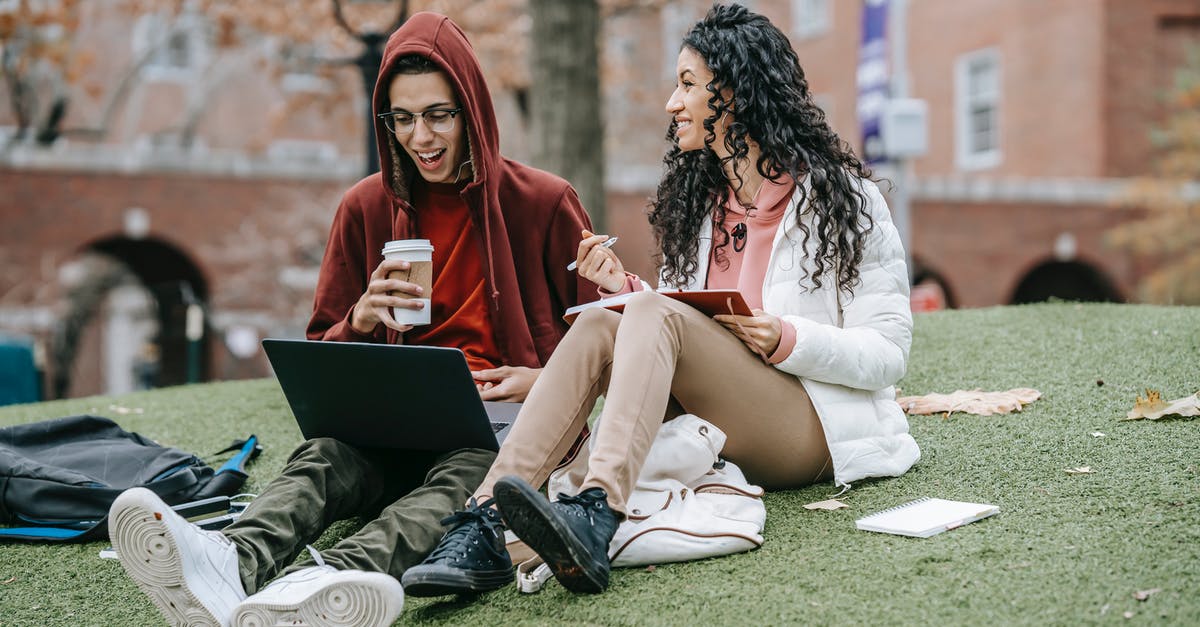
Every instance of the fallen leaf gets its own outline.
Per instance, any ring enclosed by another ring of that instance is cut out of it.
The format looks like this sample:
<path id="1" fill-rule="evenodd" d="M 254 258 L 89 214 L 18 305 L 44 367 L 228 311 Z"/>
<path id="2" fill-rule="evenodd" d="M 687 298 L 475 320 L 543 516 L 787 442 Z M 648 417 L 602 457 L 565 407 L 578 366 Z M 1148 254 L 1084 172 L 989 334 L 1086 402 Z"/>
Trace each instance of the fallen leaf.
<path id="1" fill-rule="evenodd" d="M 1123 613 L 1123 617 L 1127 619 L 1131 619 L 1135 614 L 1135 613 L 1131 611 L 1127 611 Z"/>
<path id="2" fill-rule="evenodd" d="M 0 584 L 6 585 L 12 583 L 16 580 L 16 576 L 14 576 L 2 582 L 0 582 Z"/>
<path id="3" fill-rule="evenodd" d="M 1123 420 L 1129 420 L 1146 419 L 1153 420 L 1172 415 L 1183 417 L 1200 416 L 1200 392 L 1168 402 L 1164 402 L 1159 391 L 1147 389 L 1145 397 L 1138 396 L 1134 406 Z"/>
<path id="4" fill-rule="evenodd" d="M 967 391 L 957 390 L 950 394 L 933 393 L 921 396 L 911 396 L 901 397 L 896 400 L 909 415 L 924 414 L 945 413 L 947 417 L 954 412 L 966 413 L 984 416 L 1020 411 L 1026 405 L 1041 397 L 1040 391 L 1030 388 L 1018 388 L 1000 392 L 984 392 L 979 389 Z"/>
<path id="5" fill-rule="evenodd" d="M 811 503 L 802 506 L 806 509 L 811 510 L 825 510 L 830 511 L 848 507 L 848 505 L 836 499 L 830 499 Z"/>
<path id="6" fill-rule="evenodd" d="M 1106 434 L 1096 431 L 1090 434 L 1091 436 L 1095 438 L 1099 438 L 1106 437 Z"/>
<path id="7" fill-rule="evenodd" d="M 1133 593 L 1133 598 L 1139 601 L 1144 601 L 1154 594 L 1161 592 L 1161 588 L 1154 588 L 1152 589 L 1142 590 Z"/>
<path id="8" fill-rule="evenodd" d="M 645 568 L 646 573 L 647 572 L 652 573 L 656 571 L 656 565 L 653 564 L 649 565 Z"/>
<path id="9" fill-rule="evenodd" d="M 1100 611 L 1100 615 L 1103 616 L 1108 612 L 1110 608 L 1110 604 L 1107 604 L 1103 605 Z"/>
<path id="10" fill-rule="evenodd" d="M 1066 469 L 1065 470 L 1066 473 L 1071 475 L 1084 474 L 1090 474 L 1093 472 L 1089 466 L 1082 466 L 1078 467 Z"/>

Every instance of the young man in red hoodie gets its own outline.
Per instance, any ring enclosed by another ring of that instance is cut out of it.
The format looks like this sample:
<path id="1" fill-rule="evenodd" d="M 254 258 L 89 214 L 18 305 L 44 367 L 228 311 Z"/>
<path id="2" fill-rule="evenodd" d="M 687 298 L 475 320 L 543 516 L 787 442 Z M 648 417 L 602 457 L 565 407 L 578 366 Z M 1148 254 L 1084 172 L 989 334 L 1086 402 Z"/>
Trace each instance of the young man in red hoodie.
<path id="1" fill-rule="evenodd" d="M 499 154 L 497 124 L 481 68 L 463 32 L 446 17 L 421 12 L 389 38 L 373 101 L 382 172 L 363 179 L 345 194 L 332 225 L 307 334 L 309 339 L 459 347 L 464 352 L 484 400 L 521 401 L 565 331 L 564 308 L 597 297 L 594 288 L 565 268 L 575 258 L 581 231 L 591 227 L 573 189 L 563 179 L 506 159 Z M 443 535 L 442 519 L 461 506 L 484 477 L 496 453 L 471 448 L 443 453 L 363 449 L 324 437 L 303 443 L 292 455 L 281 475 L 266 487 L 237 522 L 220 532 L 206 532 L 182 519 L 148 490 L 130 490 L 115 501 L 110 514 L 111 537 L 125 569 L 173 624 L 263 625 L 288 624 L 388 625 L 398 616 L 404 599 L 398 577 L 425 557 Z M 407 262 L 381 258 L 385 241 L 428 238 L 434 246 L 431 324 L 414 328 L 395 322 L 389 307 L 419 307 L 419 301 L 396 296 L 397 291 L 419 296 L 420 286 L 387 278 L 389 272 L 407 269 Z M 483 592 L 512 582 L 513 570 L 494 508 L 477 507 L 453 515 L 490 534 L 495 546 L 473 548 L 470 555 L 483 570 L 474 587 Z M 310 548 L 314 562 L 291 563 L 335 521 L 353 517 L 368 520 L 362 529 L 320 554 Z"/>

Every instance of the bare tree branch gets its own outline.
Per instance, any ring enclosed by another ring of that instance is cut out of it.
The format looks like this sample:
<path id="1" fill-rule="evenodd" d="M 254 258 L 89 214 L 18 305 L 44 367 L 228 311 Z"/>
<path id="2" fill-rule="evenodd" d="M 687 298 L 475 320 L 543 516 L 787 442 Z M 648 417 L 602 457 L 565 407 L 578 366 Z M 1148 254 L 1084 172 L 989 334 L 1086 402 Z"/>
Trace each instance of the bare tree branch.
<path id="1" fill-rule="evenodd" d="M 349 25 L 344 16 L 342 4 L 341 0 L 331 0 L 333 11 L 333 16 L 337 24 L 348 34 L 357 39 L 361 36 Z"/>
<path id="2" fill-rule="evenodd" d="M 27 109 L 26 83 L 15 69 L 16 62 L 12 59 L 11 45 L 5 45 L 0 60 L 9 94 L 10 104 L 15 115 L 18 129 L 10 141 L 14 141 L 24 136 L 27 130 L 31 126 L 32 122 L 30 113 Z"/>
<path id="3" fill-rule="evenodd" d="M 395 19 L 385 32 L 386 35 L 390 35 L 408 20 L 410 0 L 400 0 L 399 4 L 399 8 Z"/>
<path id="4" fill-rule="evenodd" d="M 119 105 L 123 103 L 134 86 L 143 69 L 169 42 L 174 35 L 184 30 L 176 24 L 172 24 L 169 28 L 165 29 L 134 61 L 118 82 L 116 87 L 109 96 L 103 110 L 100 123 L 92 127 L 83 127 L 63 129 L 60 134 L 64 136 L 83 137 L 95 139 L 103 139 L 111 128 Z"/>

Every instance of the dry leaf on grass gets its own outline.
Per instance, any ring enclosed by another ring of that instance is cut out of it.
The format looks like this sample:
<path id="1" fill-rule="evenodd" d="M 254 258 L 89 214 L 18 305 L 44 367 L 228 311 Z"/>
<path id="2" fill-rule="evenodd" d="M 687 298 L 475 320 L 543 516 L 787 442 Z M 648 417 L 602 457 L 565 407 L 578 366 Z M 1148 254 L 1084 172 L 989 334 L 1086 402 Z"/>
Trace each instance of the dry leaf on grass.
<path id="1" fill-rule="evenodd" d="M 848 505 L 836 499 L 830 499 L 811 503 L 802 506 L 806 509 L 811 510 L 825 510 L 830 511 L 848 507 Z"/>
<path id="2" fill-rule="evenodd" d="M 1063 470 L 1068 474 L 1072 475 L 1085 474 L 1090 474 L 1093 472 L 1089 466 L 1081 466 L 1079 467 L 1071 468 Z"/>
<path id="3" fill-rule="evenodd" d="M 1200 416 L 1200 391 L 1195 394 L 1168 402 L 1162 401 L 1160 391 L 1146 389 L 1146 397 L 1138 396 L 1133 408 L 1123 420 L 1149 419 L 1153 420 L 1172 415 L 1181 417 Z"/>
<path id="4" fill-rule="evenodd" d="M 1106 437 L 1106 434 L 1096 431 L 1097 432 L 1092 432 L 1090 435 L 1095 438 L 1099 438 Z"/>
<path id="5" fill-rule="evenodd" d="M 960 412 L 984 416 L 1021 411 L 1022 407 L 1041 397 L 1040 391 L 1030 388 L 1018 388 L 1000 392 L 984 392 L 978 389 L 968 391 L 958 390 L 950 394 L 933 393 L 921 396 L 908 396 L 896 399 L 905 412 L 911 415 L 922 414 L 949 413 Z"/>
<path id="6" fill-rule="evenodd" d="M 1142 590 L 1133 593 L 1133 598 L 1139 601 L 1144 601 L 1154 594 L 1161 592 L 1161 588 L 1154 588 L 1152 589 Z"/>

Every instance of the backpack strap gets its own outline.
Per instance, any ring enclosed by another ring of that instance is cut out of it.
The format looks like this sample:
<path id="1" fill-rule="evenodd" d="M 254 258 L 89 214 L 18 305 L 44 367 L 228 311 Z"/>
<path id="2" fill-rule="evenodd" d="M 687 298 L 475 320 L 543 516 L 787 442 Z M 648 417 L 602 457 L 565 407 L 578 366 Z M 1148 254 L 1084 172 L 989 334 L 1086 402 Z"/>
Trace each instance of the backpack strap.
<path id="1" fill-rule="evenodd" d="M 85 529 L 72 529 L 60 527 L 22 527 L 0 528 L 0 540 L 54 541 L 61 541 L 66 542 L 87 539 L 85 537 L 105 521 L 101 521 Z"/>
<path id="2" fill-rule="evenodd" d="M 249 478 L 244 469 L 246 464 L 261 453 L 262 447 L 258 442 L 257 436 L 252 434 L 245 441 L 238 441 L 220 453 L 240 448 L 239 452 L 223 464 L 216 472 L 212 479 L 197 492 L 194 498 L 198 500 L 215 496 L 229 496 L 237 493 Z"/>

